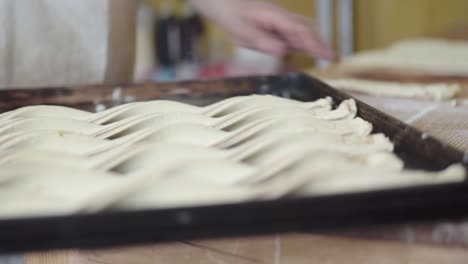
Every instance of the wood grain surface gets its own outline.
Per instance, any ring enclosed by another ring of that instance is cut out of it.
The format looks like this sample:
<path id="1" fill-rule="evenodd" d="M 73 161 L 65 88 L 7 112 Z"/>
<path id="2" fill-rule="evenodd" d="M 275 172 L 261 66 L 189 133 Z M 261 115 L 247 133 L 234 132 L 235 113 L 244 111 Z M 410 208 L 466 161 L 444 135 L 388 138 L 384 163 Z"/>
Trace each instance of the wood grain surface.
<path id="1" fill-rule="evenodd" d="M 28 255 L 25 262 L 29 264 L 57 264 L 61 263 L 86 264 L 124 264 L 131 263 L 135 264 L 158 263 L 213 263 L 217 264 L 232 263 L 242 264 L 263 263 L 279 264 L 283 263 L 306 264 L 321 264 L 325 263 L 342 264 L 435 264 L 443 263 L 458 264 L 466 263 L 468 252 L 460 249 L 439 247 L 383 241 L 378 242 L 329 236 L 302 234 L 285 234 L 262 237 L 257 237 L 246 239 L 215 240 L 190 242 L 180 242 L 140 247 L 122 248 L 94 251 L 71 251 Z"/>

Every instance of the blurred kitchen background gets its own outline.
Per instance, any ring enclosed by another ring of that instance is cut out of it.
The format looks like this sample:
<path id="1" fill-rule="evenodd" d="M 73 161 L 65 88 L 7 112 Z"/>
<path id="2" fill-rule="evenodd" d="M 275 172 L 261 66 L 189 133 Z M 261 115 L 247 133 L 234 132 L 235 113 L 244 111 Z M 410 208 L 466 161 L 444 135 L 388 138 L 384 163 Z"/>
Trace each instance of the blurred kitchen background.
<path id="1" fill-rule="evenodd" d="M 295 70 L 300 70 L 328 66 L 331 62 L 317 61 L 304 54 L 294 54 L 279 58 L 235 46 L 227 35 L 217 26 L 199 15 L 183 0 L 141 0 L 138 16 L 135 81 L 155 80 L 166 81 L 199 78 L 209 78 L 257 74 L 264 74 Z M 468 39 L 468 1 L 463 0 L 309 0 L 272 0 L 277 4 L 292 11 L 306 16 L 315 21 L 323 36 L 342 58 L 358 51 L 381 48 L 401 39 L 422 36 Z"/>

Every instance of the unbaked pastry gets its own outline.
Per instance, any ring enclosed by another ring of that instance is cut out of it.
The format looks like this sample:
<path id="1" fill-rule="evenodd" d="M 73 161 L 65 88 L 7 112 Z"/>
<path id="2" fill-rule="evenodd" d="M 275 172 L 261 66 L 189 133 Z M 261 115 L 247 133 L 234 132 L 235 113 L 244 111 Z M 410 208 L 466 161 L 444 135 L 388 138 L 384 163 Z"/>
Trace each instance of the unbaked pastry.
<path id="1" fill-rule="evenodd" d="M 418 73 L 424 73 L 434 75 L 463 76 L 468 76 L 468 41 L 463 41 L 423 38 L 417 39 L 409 39 L 397 42 L 386 49 L 358 53 L 344 60 L 339 66 L 343 70 L 356 71 L 380 69 L 394 70 L 400 72 L 412 71 Z"/>
<path id="2" fill-rule="evenodd" d="M 96 114 L 59 107 L 38 106 L 15 110 L 0 116 L 0 198 L 10 202 L 0 205 L 0 217 L 11 217 L 90 212 L 108 209 L 123 210 L 209 204 L 280 198 L 286 195 L 321 195 L 339 192 L 358 191 L 416 184 L 437 184 L 443 182 L 458 182 L 465 179 L 465 170 L 458 164 L 440 172 L 431 173 L 403 170 L 403 163 L 393 152 L 393 144 L 383 134 L 372 134 L 372 124 L 356 116 L 358 110 L 353 100 L 345 100 L 336 109 L 332 108 L 333 103 L 329 98 L 307 103 L 267 96 L 234 97 L 203 108 L 167 101 L 128 104 Z"/>
<path id="3" fill-rule="evenodd" d="M 279 105 L 296 106 L 306 109 L 316 109 L 318 108 L 331 109 L 332 105 L 332 101 L 329 97 L 312 102 L 305 103 L 283 98 L 279 99 L 273 96 L 260 96 L 255 95 L 251 96 L 242 96 L 230 98 L 205 107 L 199 107 L 172 101 L 159 100 L 155 101 L 130 103 L 115 107 L 99 113 L 92 113 L 60 106 L 54 106 L 44 105 L 23 107 L 23 108 L 0 114 L 0 121 L 21 117 L 50 117 L 74 119 L 98 124 L 111 123 L 129 117 L 134 117 L 140 115 L 146 115 L 158 113 L 181 112 L 186 112 L 199 114 L 209 116 L 221 116 L 229 112 L 242 111 L 252 107 Z"/>
<path id="4" fill-rule="evenodd" d="M 81 120 L 76 120 L 67 118 L 47 117 L 37 117 L 33 118 L 17 117 L 0 121 L 0 136 L 6 134 L 18 131 L 50 130 L 55 131 L 68 132 L 93 136 L 101 138 L 116 137 L 147 128 L 155 131 L 173 124 L 182 123 L 192 123 L 222 129 L 229 127 L 238 127 L 261 120 L 274 118 L 279 120 L 288 118 L 299 115 L 312 117 L 315 119 L 328 119 L 332 120 L 353 118 L 357 111 L 355 102 L 351 100 L 346 100 L 335 110 L 331 110 L 327 107 L 320 107 L 309 109 L 302 108 L 292 104 L 278 107 L 257 107 L 231 113 L 218 118 L 215 118 L 188 112 L 173 112 L 131 116 L 106 125 L 100 125 Z"/>
<path id="5" fill-rule="evenodd" d="M 447 100 L 455 97 L 461 90 L 460 84 L 433 83 L 429 84 L 407 83 L 403 83 L 383 81 L 375 81 L 351 78 L 341 78 L 339 79 L 321 79 L 326 83 L 335 88 L 340 89 L 364 93 L 379 96 L 401 97 L 410 98 L 422 98 L 440 101 L 441 100 Z"/>

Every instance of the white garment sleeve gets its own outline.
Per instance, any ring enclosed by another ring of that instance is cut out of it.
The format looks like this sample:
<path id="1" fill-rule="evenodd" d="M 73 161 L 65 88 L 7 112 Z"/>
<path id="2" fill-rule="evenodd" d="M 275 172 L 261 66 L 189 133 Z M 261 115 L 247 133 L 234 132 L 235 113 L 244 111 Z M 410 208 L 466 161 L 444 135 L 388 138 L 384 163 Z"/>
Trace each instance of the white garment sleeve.
<path id="1" fill-rule="evenodd" d="M 76 84 L 85 84 L 102 82 L 105 77 L 107 59 L 108 21 L 109 0 L 5 0 L 1 0 L 0 5 L 0 54 L 0 60 L 3 65 L 0 69 L 0 88 L 13 87 L 18 88 L 25 87 L 58 86 Z"/>

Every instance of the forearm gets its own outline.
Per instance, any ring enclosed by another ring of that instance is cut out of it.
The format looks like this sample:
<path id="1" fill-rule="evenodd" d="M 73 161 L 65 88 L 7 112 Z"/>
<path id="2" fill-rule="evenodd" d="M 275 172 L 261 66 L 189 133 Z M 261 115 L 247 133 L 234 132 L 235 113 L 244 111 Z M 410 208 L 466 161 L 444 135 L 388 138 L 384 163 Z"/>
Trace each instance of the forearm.
<path id="1" fill-rule="evenodd" d="M 333 53 L 323 43 L 319 35 L 311 24 L 307 18 L 299 16 L 272 4 L 268 1 L 260 0 L 189 0 L 195 9 L 203 15 L 221 26 L 239 45 L 278 55 L 281 55 L 289 51 L 302 51 L 317 56 L 327 58 L 333 58 Z"/>
<path id="2" fill-rule="evenodd" d="M 235 21 L 230 21 L 234 17 L 239 20 L 243 19 L 242 15 L 246 12 L 246 8 L 260 6 L 268 2 L 261 0 L 188 0 L 197 11 L 206 17 L 223 26 L 228 26 Z"/>

